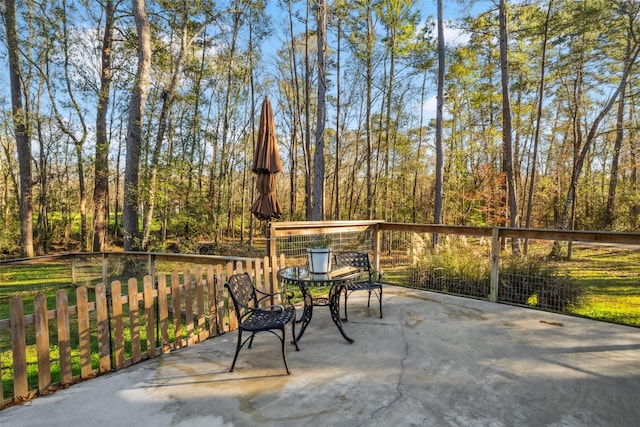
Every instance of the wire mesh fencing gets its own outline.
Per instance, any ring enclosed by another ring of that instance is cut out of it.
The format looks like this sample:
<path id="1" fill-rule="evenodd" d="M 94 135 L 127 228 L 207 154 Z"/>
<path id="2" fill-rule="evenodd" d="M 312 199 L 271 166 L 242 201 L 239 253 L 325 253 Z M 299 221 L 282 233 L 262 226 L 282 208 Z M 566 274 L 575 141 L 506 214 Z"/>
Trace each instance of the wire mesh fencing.
<path id="1" fill-rule="evenodd" d="M 359 232 L 350 231 L 348 232 L 307 234 L 290 236 L 278 238 L 276 244 L 277 255 L 284 254 L 288 265 L 305 264 L 307 261 L 307 249 L 311 248 L 326 247 L 331 247 L 334 253 L 346 250 L 354 250 L 369 253 L 373 253 L 372 237 L 371 229 Z"/>

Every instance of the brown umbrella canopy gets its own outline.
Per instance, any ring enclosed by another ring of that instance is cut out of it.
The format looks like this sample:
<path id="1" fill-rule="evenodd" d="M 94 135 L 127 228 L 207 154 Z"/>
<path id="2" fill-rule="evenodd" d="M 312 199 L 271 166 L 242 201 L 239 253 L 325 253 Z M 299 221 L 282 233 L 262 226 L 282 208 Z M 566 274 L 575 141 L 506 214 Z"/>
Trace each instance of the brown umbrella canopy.
<path id="1" fill-rule="evenodd" d="M 262 107 L 257 143 L 255 148 L 252 171 L 257 174 L 256 187 L 259 194 L 251 208 L 251 212 L 260 220 L 268 220 L 280 218 L 282 211 L 276 195 L 276 174 L 282 171 L 282 166 L 278 150 L 276 141 L 274 120 L 272 108 L 269 99 L 265 98 Z"/>

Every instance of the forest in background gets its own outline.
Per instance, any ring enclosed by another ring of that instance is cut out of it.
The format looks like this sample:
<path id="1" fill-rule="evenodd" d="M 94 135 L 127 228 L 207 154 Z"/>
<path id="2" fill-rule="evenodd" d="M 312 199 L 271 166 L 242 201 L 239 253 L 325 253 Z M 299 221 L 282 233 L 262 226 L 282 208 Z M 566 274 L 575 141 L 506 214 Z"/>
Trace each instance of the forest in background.
<path id="1" fill-rule="evenodd" d="M 249 208 L 256 195 L 251 164 L 261 102 L 268 95 L 274 107 L 277 136 L 285 171 L 277 179 L 284 220 L 325 219 L 379 219 L 401 222 L 629 231 L 639 231 L 640 191 L 638 184 L 639 119 L 635 102 L 639 98 L 640 5 L 637 0 L 595 0 L 499 1 L 465 5 L 474 15 L 444 23 L 441 16 L 420 16 L 420 2 L 408 0 L 308 1 L 264 1 L 152 0 L 3 0 L 0 54 L 2 63 L 0 109 L 0 252 L 6 257 L 69 250 L 100 250 L 116 247 L 162 251 L 174 244 L 186 253 L 199 241 L 210 242 L 215 250 L 227 237 L 244 244 L 261 231 L 261 224 L 251 218 Z M 441 89 L 443 113 L 440 122 L 425 114 Z M 439 24 L 465 35 L 455 41 L 445 39 Z"/>

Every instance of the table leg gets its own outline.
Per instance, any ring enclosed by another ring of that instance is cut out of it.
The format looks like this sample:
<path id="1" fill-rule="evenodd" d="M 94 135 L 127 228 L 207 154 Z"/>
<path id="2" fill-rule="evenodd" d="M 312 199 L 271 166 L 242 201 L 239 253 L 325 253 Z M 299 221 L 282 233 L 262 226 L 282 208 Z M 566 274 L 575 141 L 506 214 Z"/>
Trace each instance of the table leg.
<path id="1" fill-rule="evenodd" d="M 299 342 L 302 337 L 307 327 L 311 320 L 313 312 L 313 300 L 311 295 L 307 289 L 300 287 L 303 294 L 304 302 L 303 312 L 301 317 L 299 320 L 295 320 L 296 324 L 302 323 L 295 341 Z"/>
<path id="2" fill-rule="evenodd" d="M 345 331 L 343 330 L 342 323 L 339 311 L 339 307 L 340 297 L 343 292 L 347 292 L 346 285 L 342 284 L 335 284 L 331 287 L 329 295 L 329 306 L 331 314 L 332 319 L 335 324 L 343 337 L 347 342 L 352 343 L 355 341 L 353 339 L 346 335 Z"/>

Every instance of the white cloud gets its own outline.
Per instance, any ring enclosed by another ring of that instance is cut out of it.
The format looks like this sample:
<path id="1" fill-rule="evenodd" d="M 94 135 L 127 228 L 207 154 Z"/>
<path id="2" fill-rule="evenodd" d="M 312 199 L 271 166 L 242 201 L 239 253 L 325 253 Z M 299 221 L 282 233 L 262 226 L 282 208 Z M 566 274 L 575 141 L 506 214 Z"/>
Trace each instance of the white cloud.
<path id="1" fill-rule="evenodd" d="M 423 110 L 423 119 L 424 123 L 428 123 L 432 119 L 436 119 L 437 101 L 437 97 L 434 95 L 426 100 L 422 106 Z"/>
<path id="2" fill-rule="evenodd" d="M 470 34 L 464 30 L 457 28 L 453 28 L 449 26 L 449 23 L 445 22 L 444 30 L 444 34 L 445 44 L 449 46 L 456 46 L 463 45 L 469 42 L 470 38 Z"/>

